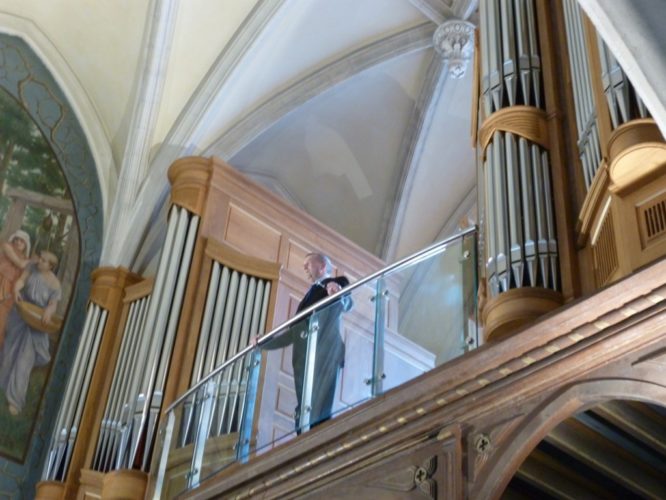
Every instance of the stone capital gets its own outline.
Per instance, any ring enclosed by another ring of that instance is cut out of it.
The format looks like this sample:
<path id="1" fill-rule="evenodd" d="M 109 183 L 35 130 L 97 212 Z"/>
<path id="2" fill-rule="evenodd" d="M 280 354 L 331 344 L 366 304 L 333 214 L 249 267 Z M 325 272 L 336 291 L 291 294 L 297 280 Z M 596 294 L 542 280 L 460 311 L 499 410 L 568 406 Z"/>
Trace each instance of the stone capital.
<path id="1" fill-rule="evenodd" d="M 449 20 L 441 24 L 436 30 L 433 36 L 433 41 L 434 47 L 437 52 L 444 60 L 448 62 L 450 75 L 454 78 L 461 78 L 465 75 L 468 63 L 472 57 L 474 46 L 474 34 L 475 28 L 474 24 L 460 20 Z"/>

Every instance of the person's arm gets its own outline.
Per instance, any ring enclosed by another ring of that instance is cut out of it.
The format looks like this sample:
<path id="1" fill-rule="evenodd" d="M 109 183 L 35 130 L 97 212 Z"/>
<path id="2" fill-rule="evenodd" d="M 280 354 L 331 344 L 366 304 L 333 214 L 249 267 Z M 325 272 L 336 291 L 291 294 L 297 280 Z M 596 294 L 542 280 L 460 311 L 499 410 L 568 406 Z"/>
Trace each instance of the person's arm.
<path id="1" fill-rule="evenodd" d="M 342 289 L 350 284 L 349 280 L 344 276 L 341 276 L 334 278 L 329 282 L 327 283 L 326 288 L 328 295 L 332 295 L 336 293 Z M 347 312 L 352 309 L 353 305 L 353 301 L 350 294 L 344 294 L 340 299 L 340 303 L 344 312 Z"/>
<path id="2" fill-rule="evenodd" d="M 42 323 L 46 324 L 47 323 L 51 321 L 52 317 L 55 312 L 57 305 L 58 301 L 54 299 L 50 300 L 46 308 L 45 308 L 41 318 Z"/>
<path id="3" fill-rule="evenodd" d="M 14 283 L 14 296 L 15 302 L 21 302 L 23 299 L 20 293 L 24 286 L 28 276 L 29 276 L 29 270 L 25 269 L 22 273 L 18 280 Z"/>
<path id="4" fill-rule="evenodd" d="M 299 322 L 290 327 L 288 330 L 279 335 L 273 337 L 259 347 L 263 350 L 274 350 L 286 347 L 294 343 L 297 327 L 303 323 Z M 261 338 L 260 337 L 256 337 L 250 341 L 253 346 L 257 345 Z"/>
<path id="5" fill-rule="evenodd" d="M 7 242 L 4 242 L 1 247 L 2 247 L 2 251 L 7 258 L 17 267 L 23 269 L 26 267 L 30 260 L 25 259 L 18 255 L 11 244 Z"/>

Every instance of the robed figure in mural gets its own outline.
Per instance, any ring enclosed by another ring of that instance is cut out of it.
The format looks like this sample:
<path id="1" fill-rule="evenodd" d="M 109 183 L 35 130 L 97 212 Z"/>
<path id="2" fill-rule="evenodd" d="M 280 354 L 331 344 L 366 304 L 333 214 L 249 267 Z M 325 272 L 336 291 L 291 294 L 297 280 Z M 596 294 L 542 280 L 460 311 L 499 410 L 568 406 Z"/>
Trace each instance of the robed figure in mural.
<path id="1" fill-rule="evenodd" d="M 56 255 L 43 250 L 37 263 L 30 263 L 14 285 L 14 297 L 16 304 L 10 313 L 7 322 L 5 343 L 0 353 L 0 386 L 4 391 L 10 414 L 18 415 L 24 407 L 31 373 L 34 367 L 46 365 L 51 359 L 48 330 L 61 297 L 61 285 L 53 271 L 58 261 Z M 22 300 L 40 308 L 42 316 L 35 320 L 28 322 L 19 311 Z"/>
<path id="2" fill-rule="evenodd" d="M 0 350 L 4 343 L 7 319 L 14 303 L 14 285 L 29 262 L 28 258 L 30 254 L 30 238 L 26 231 L 18 230 L 9 237 L 7 242 L 0 245 Z"/>

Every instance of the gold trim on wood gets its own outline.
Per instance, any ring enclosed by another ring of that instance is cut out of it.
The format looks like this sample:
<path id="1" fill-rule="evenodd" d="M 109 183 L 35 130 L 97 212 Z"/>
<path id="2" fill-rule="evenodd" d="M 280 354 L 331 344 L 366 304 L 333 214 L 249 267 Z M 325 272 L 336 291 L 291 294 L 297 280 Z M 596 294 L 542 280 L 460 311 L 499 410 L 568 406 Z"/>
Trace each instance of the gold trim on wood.
<path id="1" fill-rule="evenodd" d="M 526 287 L 524 288 L 512 289 L 488 300 L 483 310 L 486 341 L 494 341 L 505 338 L 516 332 L 519 328 L 533 322 L 539 317 L 563 305 L 563 299 L 561 294 L 552 290 L 541 288 Z"/>
<path id="2" fill-rule="evenodd" d="M 594 222 L 606 198 L 610 181 L 606 164 L 602 163 L 595 176 L 586 196 L 578 218 L 576 230 L 578 234 L 577 239 L 578 246 L 582 248 L 586 245 Z"/>
<path id="3" fill-rule="evenodd" d="M 280 263 L 263 260 L 243 253 L 226 244 L 210 239 L 207 243 L 205 250 L 206 255 L 212 259 L 236 270 L 259 278 L 271 280 L 278 280 L 281 267 Z"/>
<path id="4" fill-rule="evenodd" d="M 609 158 L 609 175 L 612 182 L 611 190 L 620 195 L 628 188 L 646 184 L 666 171 L 666 143 L 653 119 L 637 119 L 626 123 L 617 128 L 611 136 L 608 144 Z"/>
<path id="5" fill-rule="evenodd" d="M 211 174 L 213 167 L 213 163 L 210 158 L 196 157 L 185 157 L 174 162 L 168 170 L 168 178 L 171 184 L 171 203 L 185 208 L 189 211 L 200 216 L 203 215 L 210 183 Z"/>
<path id="6" fill-rule="evenodd" d="M 525 138 L 548 149 L 550 148 L 550 144 L 548 126 L 548 120 L 546 112 L 535 107 L 519 105 L 505 108 L 498 111 L 489 116 L 483 123 L 479 131 L 479 143 L 485 155 L 485 150 L 492 139 L 493 135 L 496 131 L 510 132 Z"/>

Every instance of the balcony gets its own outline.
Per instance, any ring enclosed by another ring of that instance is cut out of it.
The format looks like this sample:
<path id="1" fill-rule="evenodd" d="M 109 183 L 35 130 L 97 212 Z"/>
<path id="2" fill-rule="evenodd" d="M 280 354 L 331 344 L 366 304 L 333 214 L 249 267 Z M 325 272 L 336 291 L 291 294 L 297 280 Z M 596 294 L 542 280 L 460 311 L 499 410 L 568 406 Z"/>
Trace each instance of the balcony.
<path id="1" fill-rule="evenodd" d="M 365 412 L 389 393 L 477 347 L 479 343 L 476 314 L 476 232 L 470 228 L 362 279 L 300 313 L 256 341 L 256 345 L 242 350 L 212 371 L 168 408 L 154 453 L 152 494 L 156 497 L 171 498 L 196 489 L 208 479 L 232 469 L 267 458 L 295 443 L 313 439 L 313 429 L 330 429 L 341 417 Z M 258 303 L 238 327 L 222 324 L 213 310 L 203 321 L 204 329 L 228 329 L 229 345 L 236 345 L 260 319 L 262 308 Z M 290 363 L 294 350 L 298 361 Z M 218 349 L 228 349 L 220 343 Z M 341 344 L 338 330 L 344 339 Z"/>

